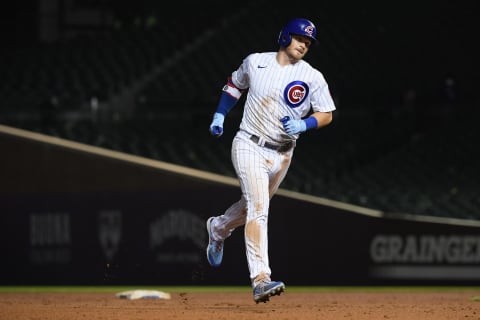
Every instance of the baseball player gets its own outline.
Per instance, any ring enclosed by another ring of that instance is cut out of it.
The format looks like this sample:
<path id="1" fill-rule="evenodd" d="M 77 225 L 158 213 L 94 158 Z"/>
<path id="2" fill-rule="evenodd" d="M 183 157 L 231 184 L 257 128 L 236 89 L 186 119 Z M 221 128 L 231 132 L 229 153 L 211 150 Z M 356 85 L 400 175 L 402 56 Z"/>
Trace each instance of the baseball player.
<path id="1" fill-rule="evenodd" d="M 222 136 L 225 117 L 244 92 L 248 92 L 239 129 L 232 142 L 231 153 L 232 162 L 239 180 L 242 194 L 239 201 L 233 204 L 222 214 L 208 219 L 206 225 L 209 238 L 207 249 L 207 259 L 211 266 L 218 267 L 222 263 L 224 242 L 237 227 L 244 226 L 246 253 L 251 283 L 253 288 L 253 298 L 256 303 L 269 301 L 270 296 L 280 295 L 286 288 L 283 282 L 271 280 L 268 250 L 268 225 L 269 203 L 285 176 L 290 165 L 297 140 L 302 133 L 326 126 L 332 122 L 332 111 L 336 109 L 324 76 L 303 59 L 316 39 L 316 27 L 309 19 L 296 18 L 289 21 L 281 30 L 278 37 L 278 52 L 250 53 L 243 61 L 237 70 L 233 71 L 223 89 L 209 129 L 213 136 L 218 137 Z"/>

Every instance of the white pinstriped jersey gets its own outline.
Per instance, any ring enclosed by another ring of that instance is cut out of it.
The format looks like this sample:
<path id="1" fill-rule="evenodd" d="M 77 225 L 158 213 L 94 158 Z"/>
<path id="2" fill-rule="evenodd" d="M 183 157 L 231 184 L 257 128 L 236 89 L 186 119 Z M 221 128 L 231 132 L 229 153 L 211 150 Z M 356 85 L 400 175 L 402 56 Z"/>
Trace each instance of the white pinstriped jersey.
<path id="1" fill-rule="evenodd" d="M 299 134 L 291 136 L 285 132 L 280 121 L 284 116 L 289 116 L 293 119 L 300 119 L 306 116 L 310 110 L 328 112 L 336 109 L 327 84 L 322 73 L 303 60 L 282 67 L 276 60 L 277 52 L 265 52 L 261 53 L 252 53 L 245 58 L 239 68 L 232 73 L 232 83 L 240 89 L 249 89 L 245 104 L 240 129 L 252 134 L 262 137 L 273 143 L 280 143 L 298 139 Z"/>

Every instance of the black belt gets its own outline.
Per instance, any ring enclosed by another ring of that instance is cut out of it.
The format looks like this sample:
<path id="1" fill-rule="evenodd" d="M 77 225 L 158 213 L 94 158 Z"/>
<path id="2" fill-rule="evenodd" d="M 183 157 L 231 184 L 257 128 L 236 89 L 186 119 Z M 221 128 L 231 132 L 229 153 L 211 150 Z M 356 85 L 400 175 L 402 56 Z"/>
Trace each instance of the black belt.
<path id="1" fill-rule="evenodd" d="M 280 152 L 286 152 L 293 148 L 294 144 L 292 141 L 279 145 L 273 144 L 270 143 L 265 141 L 263 145 L 263 147 Z M 250 139 L 257 144 L 258 144 L 260 139 L 259 137 L 255 135 L 251 135 Z"/>

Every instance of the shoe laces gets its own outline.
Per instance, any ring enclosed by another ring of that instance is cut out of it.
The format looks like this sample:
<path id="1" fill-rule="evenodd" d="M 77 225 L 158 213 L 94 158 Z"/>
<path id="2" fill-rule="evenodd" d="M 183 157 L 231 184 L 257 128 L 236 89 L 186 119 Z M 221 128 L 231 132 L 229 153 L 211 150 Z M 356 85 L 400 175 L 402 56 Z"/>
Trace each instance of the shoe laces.
<path id="1" fill-rule="evenodd" d="M 270 279 L 266 278 L 267 279 L 263 279 L 258 282 L 257 283 L 255 286 L 256 287 L 262 288 L 266 286 L 267 285 L 271 284 L 273 282 Z"/>

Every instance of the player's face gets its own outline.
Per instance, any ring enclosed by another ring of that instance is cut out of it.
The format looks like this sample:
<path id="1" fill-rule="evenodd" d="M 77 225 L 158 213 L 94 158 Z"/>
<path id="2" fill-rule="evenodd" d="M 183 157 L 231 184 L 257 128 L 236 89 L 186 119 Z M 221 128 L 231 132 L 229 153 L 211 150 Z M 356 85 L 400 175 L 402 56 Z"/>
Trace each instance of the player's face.
<path id="1" fill-rule="evenodd" d="M 310 46 L 312 42 L 311 39 L 305 36 L 299 35 L 292 35 L 292 39 L 291 43 L 286 49 L 287 53 L 290 57 L 295 59 L 298 60 L 302 59 L 308 51 Z"/>

